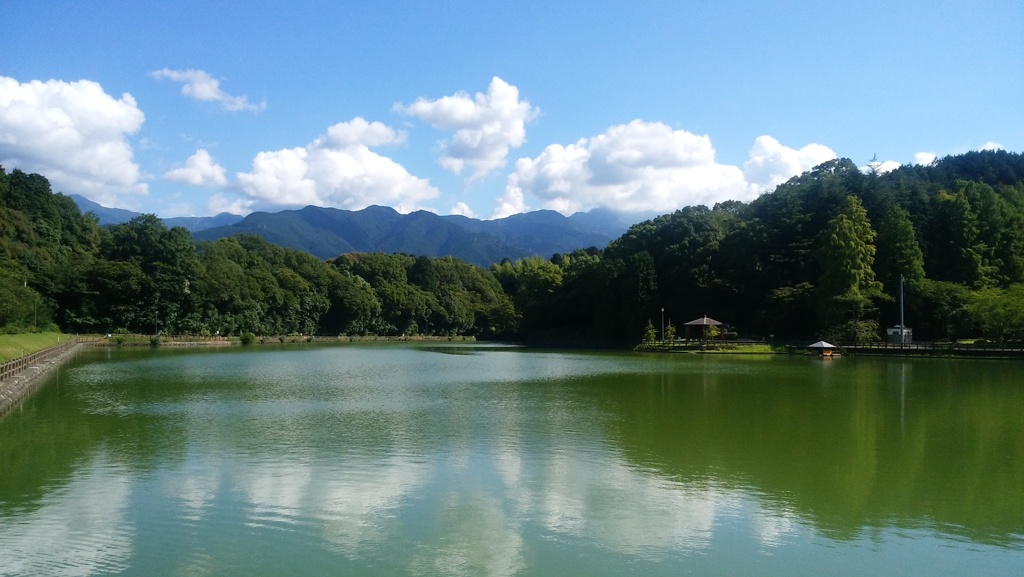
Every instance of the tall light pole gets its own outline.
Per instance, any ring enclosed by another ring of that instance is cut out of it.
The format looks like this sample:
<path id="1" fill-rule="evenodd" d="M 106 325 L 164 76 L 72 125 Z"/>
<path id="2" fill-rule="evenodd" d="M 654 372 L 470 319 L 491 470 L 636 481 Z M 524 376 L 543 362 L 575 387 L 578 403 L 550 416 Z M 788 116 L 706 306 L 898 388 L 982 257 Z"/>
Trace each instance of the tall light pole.
<path id="1" fill-rule="evenodd" d="M 900 348 L 903 348 L 906 340 L 906 329 L 904 325 L 905 320 L 904 317 L 904 276 L 902 273 L 900 277 L 899 312 Z"/>
<path id="2" fill-rule="evenodd" d="M 664 341 L 665 339 L 664 315 L 664 309 L 662 306 L 661 311 L 661 340 Z"/>

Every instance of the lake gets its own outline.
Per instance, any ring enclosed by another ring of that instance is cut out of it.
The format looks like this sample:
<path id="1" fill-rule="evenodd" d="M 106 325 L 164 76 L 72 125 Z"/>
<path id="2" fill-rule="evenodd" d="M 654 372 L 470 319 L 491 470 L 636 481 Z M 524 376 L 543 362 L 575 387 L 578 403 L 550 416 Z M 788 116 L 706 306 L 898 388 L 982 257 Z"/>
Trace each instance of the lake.
<path id="1" fill-rule="evenodd" d="M 226 349 L 98 349 L 85 351 L 0 422 L 0 575 L 97 575 L 546 575 L 855 576 L 1022 575 L 1024 569 L 1024 365 L 1020 361 L 762 356 L 542 351 L 483 344 L 244 346 Z"/>

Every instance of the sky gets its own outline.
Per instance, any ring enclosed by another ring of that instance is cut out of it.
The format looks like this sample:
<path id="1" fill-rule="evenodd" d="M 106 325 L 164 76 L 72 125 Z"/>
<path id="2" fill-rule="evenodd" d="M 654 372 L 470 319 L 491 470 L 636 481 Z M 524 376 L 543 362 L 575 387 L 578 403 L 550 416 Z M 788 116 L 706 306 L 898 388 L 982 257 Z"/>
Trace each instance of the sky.
<path id="1" fill-rule="evenodd" d="M 1024 3 L 1019 0 L 709 1 L 564 1 L 190 2 L 0 0 L 0 166 L 46 175 L 57 192 L 80 194 L 103 205 L 170 217 L 275 211 L 313 205 L 355 210 L 374 205 L 490 219 L 542 208 L 569 214 L 604 207 L 638 215 L 730 200 L 748 201 L 824 161 L 842 156 L 865 168 L 874 159 L 882 170 L 979 149 L 1024 150 Z"/>

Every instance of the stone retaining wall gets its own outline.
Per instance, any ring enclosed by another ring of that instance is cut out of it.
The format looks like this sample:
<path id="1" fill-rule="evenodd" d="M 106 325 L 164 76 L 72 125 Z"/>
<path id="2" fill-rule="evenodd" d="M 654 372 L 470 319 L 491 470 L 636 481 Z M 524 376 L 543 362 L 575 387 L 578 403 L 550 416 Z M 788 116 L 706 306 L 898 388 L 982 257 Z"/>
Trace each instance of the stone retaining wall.
<path id="1" fill-rule="evenodd" d="M 4 364 L 2 372 L 4 378 L 0 382 L 0 418 L 19 405 L 20 401 L 33 392 L 45 379 L 52 371 L 68 361 L 85 345 L 77 340 L 50 348 Z"/>

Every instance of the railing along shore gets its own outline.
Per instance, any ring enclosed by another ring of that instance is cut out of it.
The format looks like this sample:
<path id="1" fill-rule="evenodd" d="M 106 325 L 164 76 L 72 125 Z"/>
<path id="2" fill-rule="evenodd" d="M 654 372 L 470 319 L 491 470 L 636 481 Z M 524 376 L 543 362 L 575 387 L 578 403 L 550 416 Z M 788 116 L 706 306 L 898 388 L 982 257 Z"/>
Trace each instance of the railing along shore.
<path id="1" fill-rule="evenodd" d="M 66 353 L 70 349 L 79 345 L 83 342 L 81 339 L 73 338 L 64 343 L 37 351 L 0 364 L 0 382 L 18 375 L 28 368 L 43 364 Z"/>
<path id="2" fill-rule="evenodd" d="M 85 340 L 73 338 L 63 344 L 37 351 L 32 353 L 0 364 L 0 418 L 18 406 L 22 400 L 32 393 L 39 384 L 45 381 L 45 377 L 51 370 L 65 362 L 75 354 L 79 347 L 87 344 Z"/>

